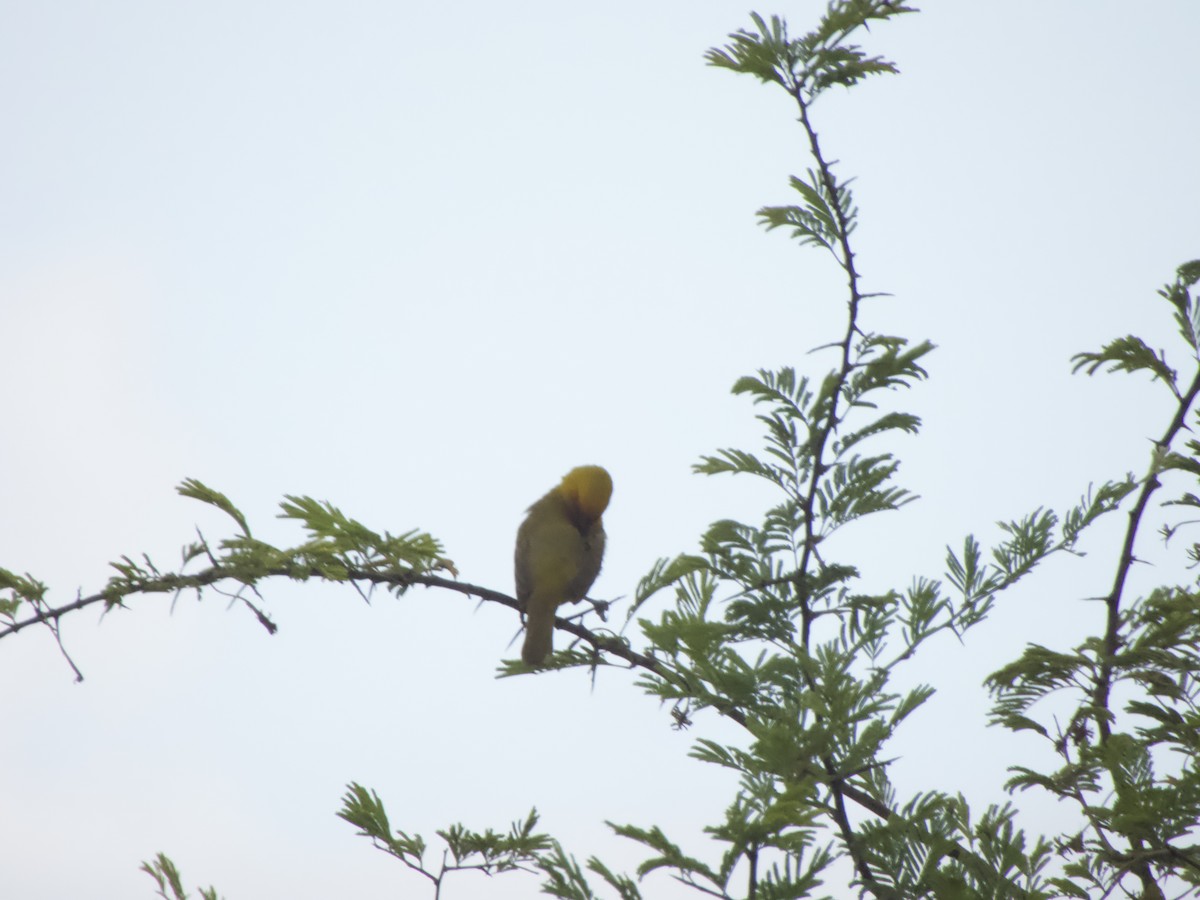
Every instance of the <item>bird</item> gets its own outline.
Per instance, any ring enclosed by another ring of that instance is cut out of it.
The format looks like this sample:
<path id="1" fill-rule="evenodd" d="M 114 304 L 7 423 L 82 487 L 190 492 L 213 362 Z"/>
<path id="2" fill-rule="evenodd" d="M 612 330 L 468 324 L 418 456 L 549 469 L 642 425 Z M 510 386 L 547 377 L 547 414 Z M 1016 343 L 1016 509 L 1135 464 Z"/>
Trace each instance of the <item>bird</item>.
<path id="1" fill-rule="evenodd" d="M 609 503 L 613 486 L 610 474 L 600 465 L 585 465 L 574 468 L 553 488 L 531 506 L 517 533 L 514 563 L 517 598 L 526 616 L 526 634 L 521 658 L 526 665 L 539 665 L 551 653 L 555 611 L 560 604 L 582 600 L 600 572 L 605 548 L 606 536 L 601 518 Z"/>

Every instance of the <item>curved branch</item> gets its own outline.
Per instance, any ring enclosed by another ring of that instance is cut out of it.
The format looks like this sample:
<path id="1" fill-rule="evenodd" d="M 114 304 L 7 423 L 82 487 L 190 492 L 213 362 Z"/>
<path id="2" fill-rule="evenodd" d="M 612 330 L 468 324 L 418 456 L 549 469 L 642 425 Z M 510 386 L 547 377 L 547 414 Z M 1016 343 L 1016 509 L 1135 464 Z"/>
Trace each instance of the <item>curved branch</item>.
<path id="1" fill-rule="evenodd" d="M 841 356 L 825 419 L 812 442 L 811 451 L 813 462 L 808 483 L 800 500 L 804 526 L 804 537 L 797 569 L 806 574 L 817 551 L 818 537 L 814 529 L 814 511 L 821 480 L 828 468 L 824 461 L 824 453 L 838 422 L 838 402 L 852 369 L 852 348 L 854 336 L 859 333 L 858 316 L 862 298 L 854 254 L 850 244 L 850 223 L 838 198 L 838 189 L 829 164 L 822 151 L 818 134 L 811 122 L 803 87 L 798 84 L 791 93 L 799 109 L 800 123 L 808 139 L 811 156 L 816 162 L 816 169 L 828 197 L 836 228 L 840 257 L 838 261 L 846 274 L 849 294 L 846 331 L 842 340 L 836 344 Z M 859 846 L 859 837 L 846 815 L 845 798 L 862 802 L 848 791 L 849 786 L 835 777 L 837 769 L 831 756 L 823 756 L 821 761 L 826 770 L 826 779 L 833 797 L 833 818 L 863 883 L 877 897 L 887 893 L 878 882 Z M 809 653 L 813 616 L 807 597 L 801 596 L 801 645 L 805 653 Z M 809 690 L 817 689 L 811 677 L 806 674 Z"/>
<path id="2" fill-rule="evenodd" d="M 1112 589 L 1105 599 L 1107 612 L 1103 655 L 1093 694 L 1093 708 L 1108 712 L 1114 675 L 1114 661 L 1120 649 L 1121 604 L 1125 585 L 1134 562 L 1137 535 L 1151 496 L 1161 485 L 1159 478 L 1160 462 L 1181 430 L 1186 427 L 1185 420 L 1200 391 L 1200 369 L 1188 389 L 1179 400 L 1175 414 L 1163 435 L 1155 444 L 1154 460 L 1130 513 Z M 1145 844 L 1139 837 L 1127 836 L 1133 849 L 1128 868 L 1141 883 L 1146 897 L 1163 897 L 1145 854 Z M 1089 717 L 1096 722 L 1101 744 L 1107 743 L 1112 734 L 1109 715 L 1090 713 Z M 1109 766 L 1109 772 L 1115 780 L 1120 780 L 1115 767 Z M 1098 833 L 1102 831 L 1101 824 L 1089 816 Z M 1076 721 L 1082 716 L 1082 711 L 1076 714 Z"/>
<path id="3" fill-rule="evenodd" d="M 1158 478 L 1160 458 L 1167 453 L 1179 432 L 1184 429 L 1187 415 L 1200 393 L 1200 369 L 1187 391 L 1180 399 L 1175 415 L 1161 438 L 1155 444 L 1155 458 L 1133 508 L 1129 513 L 1130 521 L 1126 530 L 1112 589 L 1105 599 L 1107 614 L 1105 637 L 1105 654 L 1094 694 L 1094 705 L 1107 710 L 1113 675 L 1113 660 L 1120 647 L 1119 627 L 1123 590 L 1135 557 L 1134 551 L 1138 530 L 1151 496 L 1161 483 Z M 1109 726 L 1105 717 L 1097 717 L 1098 727 L 1103 737 L 1108 738 Z"/>
<path id="4" fill-rule="evenodd" d="M 247 575 L 228 566 L 216 565 L 190 575 L 172 573 L 148 580 L 134 589 L 116 596 L 111 589 L 95 593 L 58 607 L 47 607 L 28 617 L 0 629 L 0 640 L 37 624 L 55 623 L 66 614 L 104 602 L 108 609 L 121 604 L 122 599 L 132 593 L 173 593 L 210 586 L 227 579 L 245 580 Z M 315 578 L 333 581 L 348 581 L 403 588 L 417 585 L 447 590 L 502 605 L 519 612 L 521 608 L 519 601 L 505 593 L 478 585 L 401 569 L 383 570 L 347 567 L 344 578 L 333 579 L 319 568 L 277 567 L 259 572 L 257 580 L 269 577 L 287 577 L 293 579 Z M 597 651 L 623 660 L 633 668 L 639 668 L 669 681 L 678 681 L 678 675 L 653 657 L 633 650 L 624 640 L 593 631 L 574 621 L 556 617 L 555 627 L 582 640 Z M 889 808 L 866 793 L 846 783 L 837 775 L 823 775 L 822 779 L 837 787 L 842 794 L 863 808 L 885 820 L 895 815 Z M 715 707 L 717 712 L 744 727 L 749 726 L 746 716 L 734 706 Z"/>

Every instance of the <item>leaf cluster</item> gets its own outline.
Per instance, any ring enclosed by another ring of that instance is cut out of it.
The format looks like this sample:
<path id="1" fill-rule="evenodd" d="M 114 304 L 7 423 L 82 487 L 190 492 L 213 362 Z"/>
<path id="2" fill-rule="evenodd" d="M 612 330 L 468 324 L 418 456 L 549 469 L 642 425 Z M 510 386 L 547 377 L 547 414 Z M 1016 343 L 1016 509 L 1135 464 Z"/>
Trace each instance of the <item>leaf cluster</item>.
<path id="1" fill-rule="evenodd" d="M 155 881 L 157 888 L 156 894 L 164 900 L 189 900 L 189 895 L 182 886 L 182 878 L 175 863 L 163 853 L 159 852 L 153 861 L 143 862 L 140 868 Z M 216 889 L 210 886 L 206 889 L 198 889 L 201 900 L 219 900 Z"/>
<path id="2" fill-rule="evenodd" d="M 338 816 L 358 828 L 358 833 L 371 839 L 375 846 L 427 878 L 440 894 L 443 879 L 452 872 L 472 871 L 489 876 L 517 870 L 535 871 L 539 855 L 553 849 L 553 839 L 534 831 L 538 821 L 536 809 L 530 811 L 524 820 L 512 823 L 507 832 L 501 833 L 488 829 L 482 832 L 471 831 L 458 823 L 436 832 L 445 847 L 439 864 L 426 863 L 427 843 L 421 835 L 393 829 L 378 794 L 356 783 L 348 785 Z"/>
<path id="3" fill-rule="evenodd" d="M 212 543 L 202 535 L 182 548 L 177 570 L 163 570 L 145 553 L 138 559 L 125 555 L 110 564 L 115 572 L 99 592 L 55 608 L 46 600 L 47 586 L 31 575 L 20 576 L 0 568 L 0 611 L 0 639 L 33 625 L 44 624 L 58 636 L 57 621 L 67 613 L 99 602 L 106 610 L 123 605 L 129 597 L 167 592 L 177 598 L 185 590 L 202 595 L 207 588 L 249 608 L 268 631 L 274 633 L 276 625 L 258 604 L 260 583 L 271 578 L 314 579 L 371 586 L 381 583 L 399 596 L 414 584 L 442 583 L 435 573 L 457 574 L 436 538 L 416 529 L 397 535 L 374 531 L 329 503 L 302 496 L 286 496 L 279 517 L 300 522 L 308 538 L 294 547 L 277 547 L 252 535 L 246 515 L 224 494 L 195 479 L 186 479 L 177 489 L 180 494 L 218 509 L 236 523 L 236 534 Z"/>
<path id="4" fill-rule="evenodd" d="M 851 40 L 870 25 L 914 10 L 892 0 L 833 0 L 813 31 L 793 39 L 783 18 L 759 16 L 705 56 L 709 63 L 783 88 L 796 105 L 812 163 L 789 182 L 798 202 L 759 209 L 761 224 L 828 252 L 847 278 L 846 323 L 830 368 L 817 378 L 785 367 L 740 378 L 732 391 L 752 401 L 763 435 L 761 448 L 719 448 L 695 464 L 698 474 L 748 476 L 769 486 L 773 500 L 758 518 L 717 520 L 704 532 L 696 551 L 657 561 L 639 584 L 630 614 L 647 642 L 643 653 L 621 635 L 556 622 L 586 644 L 555 654 L 547 668 L 598 667 L 614 660 L 639 669 L 639 687 L 669 707 L 674 728 L 693 728 L 712 711 L 737 726 L 732 735 L 697 734 L 690 757 L 735 774 L 737 787 L 720 820 L 706 827 L 713 858 L 686 848 L 658 826 L 608 823 L 614 833 L 640 845 L 646 856 L 631 878 L 592 856 L 582 863 L 538 827 L 536 808 L 504 830 L 476 831 L 456 823 L 436 831 L 437 852 L 421 834 L 393 828 L 379 795 L 353 782 L 337 815 L 440 892 L 451 873 L 534 873 L 550 897 L 592 900 L 596 883 L 626 900 L 641 900 L 641 880 L 662 873 L 708 897 L 766 900 L 819 896 L 838 860 L 853 868 L 853 885 L 864 895 L 885 898 L 1164 896 L 1162 884 L 1200 894 L 1200 583 L 1131 588 L 1139 537 L 1154 494 L 1168 484 L 1164 544 L 1196 524 L 1180 517 L 1200 505 L 1200 441 L 1184 439 L 1200 396 L 1200 261 L 1185 263 L 1159 294 L 1169 305 L 1183 347 L 1171 355 L 1130 334 L 1074 358 L 1076 372 L 1145 372 L 1170 392 L 1175 408 L 1144 475 L 1103 481 L 1062 512 L 1044 506 L 997 525 L 998 536 L 987 549 L 972 534 L 946 553 L 945 572 L 871 590 L 862 585 L 868 552 L 842 559 L 832 539 L 868 517 L 897 512 L 916 498 L 898 482 L 899 461 L 888 448 L 922 425 L 897 399 L 923 379 L 932 343 L 872 332 L 864 323 L 864 304 L 883 295 L 863 293 L 851 244 L 859 214 L 848 181 L 836 178 L 811 119 L 811 106 L 825 91 L 897 69 Z M 897 686 L 902 669 L 936 637 L 964 639 L 987 620 L 999 597 L 1055 553 L 1077 554 L 1083 532 L 1118 508 L 1129 513 L 1110 592 L 1097 600 L 1105 626 L 1072 648 L 1034 643 L 988 678 L 992 724 L 1044 741 L 1054 765 L 1012 767 L 1009 791 L 1042 790 L 1077 810 L 1078 829 L 1050 838 L 1025 834 L 1011 804 L 991 804 L 978 816 L 961 794 L 932 790 L 901 797 L 890 776 L 892 739 L 934 693 L 927 684 Z M 279 515 L 302 525 L 305 541 L 279 548 L 253 536 L 247 518 L 224 494 L 190 478 L 178 492 L 218 509 L 233 522 L 235 534 L 214 543 L 203 537 L 183 548 L 179 571 L 163 571 L 147 557 L 121 557 L 102 591 L 62 607 L 49 606 L 44 583 L 0 568 L 0 638 L 37 623 L 55 631 L 61 615 L 97 601 L 112 609 L 138 594 L 214 590 L 249 607 L 268 630 L 275 626 L 257 604 L 259 583 L 271 577 L 351 583 L 366 593 L 379 583 L 399 595 L 415 584 L 435 585 L 514 605 L 512 598 L 438 577 L 457 574 L 438 541 L 418 529 L 397 534 L 371 529 L 325 501 L 288 495 Z M 164 900 L 186 900 L 178 870 L 163 854 L 144 866 Z M 1182 548 L 1192 566 L 1200 567 L 1200 541 Z"/>
<path id="5" fill-rule="evenodd" d="M 834 85 L 849 87 L 870 76 L 897 73 L 895 64 L 879 56 L 871 56 L 848 38 L 873 23 L 885 21 L 901 14 L 915 12 L 915 8 L 890 0 L 834 0 L 828 6 L 817 26 L 804 36 L 794 39 L 789 36 L 786 22 L 779 15 L 767 19 L 756 13 L 751 14 L 754 30 L 744 29 L 731 34 L 729 43 L 722 47 L 710 49 L 705 58 L 710 65 L 753 76 L 765 83 L 774 83 L 809 102 Z"/>
<path id="6" fill-rule="evenodd" d="M 1145 476 L 1108 484 L 1082 502 L 1065 522 L 1068 540 L 1095 517 L 1135 495 L 1109 594 L 1101 598 L 1107 623 L 1104 631 L 1064 650 L 1031 643 L 1018 658 L 989 676 L 993 722 L 1010 730 L 1032 732 L 1045 740 L 1057 761 L 1053 767 L 1014 766 L 1009 784 L 1011 790 L 1042 790 L 1078 808 L 1083 825 L 1061 843 L 1062 872 L 1050 881 L 1065 896 L 1086 897 L 1134 884 L 1147 896 L 1162 896 L 1158 885 L 1172 883 L 1200 886 L 1200 712 L 1200 584 L 1155 586 L 1138 596 L 1130 587 L 1140 530 L 1149 514 L 1151 496 L 1166 486 L 1172 490 L 1161 509 L 1185 509 L 1196 505 L 1193 480 L 1200 477 L 1200 443 L 1181 438 L 1188 417 L 1200 425 L 1194 402 L 1200 393 L 1200 350 L 1197 343 L 1197 302 L 1191 290 L 1200 278 L 1200 261 L 1179 266 L 1175 281 L 1158 292 L 1170 305 L 1191 370 L 1179 371 L 1167 364 L 1165 351 L 1153 352 L 1136 336 L 1117 339 L 1096 352 L 1077 355 L 1075 368 L 1093 374 L 1107 364 L 1109 371 L 1146 371 L 1169 390 L 1175 402 L 1170 422 L 1156 444 Z M 1158 531 L 1165 543 L 1194 522 L 1168 520 Z M 1200 558 L 1195 544 L 1185 550 L 1191 563 Z M 1067 706 L 1065 721 L 1052 713 Z M 988 577 L 1004 577 L 994 568 Z M 1047 711 L 1052 696 L 1058 703 Z"/>
<path id="7" fill-rule="evenodd" d="M 544 878 L 541 892 L 565 900 L 593 900 L 594 896 L 584 870 L 597 875 L 624 900 L 640 900 L 641 896 L 635 884 L 626 876 L 613 873 L 598 859 L 590 859 L 584 867 L 548 835 L 535 831 L 539 818 L 535 808 L 522 820 L 512 823 L 506 833 L 488 829 L 476 832 L 457 823 L 436 831 L 444 846 L 439 864 L 426 863 L 428 844 L 422 836 L 392 829 L 382 802 L 376 793 L 352 782 L 348 787 L 338 816 L 358 828 L 358 833 L 371 839 L 374 845 L 426 878 L 434 886 L 434 897 L 440 897 L 445 878 L 452 873 L 471 871 L 488 876 L 520 871 L 537 874 Z"/>

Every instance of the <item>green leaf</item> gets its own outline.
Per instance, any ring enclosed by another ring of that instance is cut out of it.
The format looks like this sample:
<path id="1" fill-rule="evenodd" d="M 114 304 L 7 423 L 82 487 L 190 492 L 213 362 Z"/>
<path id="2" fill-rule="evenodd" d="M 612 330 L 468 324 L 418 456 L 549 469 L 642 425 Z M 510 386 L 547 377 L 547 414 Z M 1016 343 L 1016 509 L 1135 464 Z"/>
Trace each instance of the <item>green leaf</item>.
<path id="1" fill-rule="evenodd" d="M 176 489 L 180 495 L 199 500 L 220 509 L 235 520 L 244 535 L 250 536 L 251 532 L 244 514 L 232 503 L 226 495 L 209 487 L 196 479 L 187 478 Z"/>
<path id="2" fill-rule="evenodd" d="M 1157 354 L 1138 337 L 1131 335 L 1116 339 L 1103 347 L 1099 353 L 1080 353 L 1072 357 L 1074 362 L 1073 371 L 1086 370 L 1086 374 L 1092 375 L 1106 363 L 1110 364 L 1106 371 L 1110 372 L 1123 371 L 1130 373 L 1143 370 L 1150 371 L 1154 378 L 1161 380 L 1174 390 L 1176 382 L 1176 372 L 1167 364 L 1161 351 Z"/>
<path id="3" fill-rule="evenodd" d="M 683 554 L 670 560 L 658 559 L 651 570 L 638 584 L 635 594 L 635 602 L 627 614 L 627 619 L 631 618 L 645 601 L 659 591 L 676 583 L 687 576 L 707 568 L 710 564 L 704 557 Z"/>
<path id="4" fill-rule="evenodd" d="M 1193 260 L 1180 265 L 1177 269 L 1177 277 L 1179 282 L 1186 287 L 1191 287 L 1200 281 L 1200 260 Z"/>
<path id="5" fill-rule="evenodd" d="M 798 377 L 793 367 L 785 367 L 777 371 L 759 370 L 758 377 L 744 376 L 738 379 L 730 390 L 734 395 L 752 394 L 754 403 L 770 403 L 800 421 L 807 422 L 806 410 L 812 403 L 813 397 L 809 379 L 805 376 Z"/>
<path id="6" fill-rule="evenodd" d="M 1063 543 L 1069 547 L 1074 544 L 1083 530 L 1102 516 L 1119 508 L 1122 501 L 1136 490 L 1138 484 L 1133 475 L 1129 473 L 1124 480 L 1106 482 L 1093 492 L 1091 486 L 1077 505 L 1064 514 L 1062 526 Z"/>
<path id="7" fill-rule="evenodd" d="M 642 900 L 642 896 L 634 881 L 627 876 L 613 873 L 609 867 L 593 856 L 589 858 L 587 865 L 588 869 L 598 874 L 603 880 L 617 891 L 620 900 Z"/>
<path id="8" fill-rule="evenodd" d="M 187 900 L 188 896 L 182 885 L 182 879 L 177 867 L 169 857 L 160 851 L 153 862 L 143 862 L 139 869 L 154 878 L 158 887 L 157 894 L 165 900 Z M 200 888 L 199 892 L 202 900 L 218 900 L 218 895 L 216 889 L 210 886 L 209 888 Z M 168 888 L 171 893 L 167 894 Z"/>
<path id="9" fill-rule="evenodd" d="M 1047 880 L 1047 884 L 1056 888 L 1065 896 L 1081 898 L 1087 900 L 1091 895 L 1089 891 L 1077 885 L 1068 879 L 1056 877 Z"/>
<path id="10" fill-rule="evenodd" d="M 0 568 L 0 590 L 8 590 L 12 592 L 13 596 L 10 601 L 14 612 L 20 606 L 21 600 L 36 603 L 43 601 L 48 590 L 48 586 L 34 578 L 27 572 L 23 578 L 4 568 Z"/>
<path id="11" fill-rule="evenodd" d="M 1173 452 L 1163 455 L 1160 459 L 1160 466 L 1162 470 L 1178 470 L 1187 472 L 1200 478 L 1200 460 Z"/>
<path id="12" fill-rule="evenodd" d="M 383 842 L 390 842 L 392 838 L 391 828 L 384 805 L 376 792 L 356 783 L 351 783 L 342 799 L 342 807 L 336 815 L 359 829 L 359 833 Z M 419 859 L 425 849 L 423 841 L 417 836 L 414 846 L 415 856 Z"/>
<path id="13" fill-rule="evenodd" d="M 773 15 L 769 24 L 758 13 L 750 13 L 758 32 L 742 29 L 729 35 L 730 42 L 721 48 L 712 48 L 705 53 L 705 60 L 709 65 L 755 76 L 764 83 L 771 82 L 787 86 L 787 82 L 783 73 L 791 68 L 790 44 L 783 19 Z"/>
<path id="14" fill-rule="evenodd" d="M 824 247 L 832 252 L 836 252 L 835 245 L 837 233 L 826 228 L 825 223 L 808 209 L 794 206 L 761 207 L 756 213 L 762 225 L 769 231 L 782 227 L 791 228 L 791 236 L 802 244 L 812 244 Z"/>
<path id="15" fill-rule="evenodd" d="M 896 430 L 912 434 L 919 432 L 921 421 L 917 416 L 893 411 L 876 419 L 864 427 L 847 432 L 845 436 L 837 442 L 839 456 L 854 445 L 868 438 L 890 431 Z"/>
<path id="16" fill-rule="evenodd" d="M 717 456 L 702 456 L 700 462 L 693 465 L 693 471 L 702 474 L 752 474 L 777 484 L 780 476 L 775 468 L 761 461 L 748 452 L 730 448 L 724 448 L 717 451 Z"/>
<path id="17" fill-rule="evenodd" d="M 605 822 L 618 835 L 638 842 L 653 850 L 658 854 L 641 863 L 637 870 L 639 877 L 643 877 L 651 872 L 661 868 L 675 869 L 682 873 L 698 875 L 716 883 L 717 875 L 702 862 L 685 854 L 679 846 L 669 840 L 661 829 L 657 826 L 645 829 L 630 825 L 618 825 L 612 822 Z"/>
<path id="18" fill-rule="evenodd" d="M 1030 730 L 1034 731 L 1045 737 L 1049 736 L 1047 729 L 1035 720 L 1022 715 L 1015 715 L 1006 717 L 1004 725 L 1013 731 Z"/>
<path id="19" fill-rule="evenodd" d="M 803 206 L 762 207 L 757 213 L 761 223 L 769 231 L 779 227 L 792 228 L 792 236 L 804 243 L 815 243 L 837 253 L 837 245 L 848 231 L 854 217 L 849 191 L 843 187 L 831 195 L 824 178 L 810 168 L 807 181 L 792 175 L 789 181 L 791 187 L 799 193 L 805 201 Z"/>

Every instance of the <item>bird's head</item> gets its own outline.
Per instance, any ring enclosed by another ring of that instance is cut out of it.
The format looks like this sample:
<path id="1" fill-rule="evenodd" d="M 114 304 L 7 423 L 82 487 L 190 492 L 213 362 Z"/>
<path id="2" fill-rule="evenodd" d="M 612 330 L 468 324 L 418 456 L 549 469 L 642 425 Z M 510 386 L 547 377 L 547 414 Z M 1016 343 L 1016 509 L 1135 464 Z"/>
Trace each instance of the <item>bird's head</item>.
<path id="1" fill-rule="evenodd" d="M 558 488 L 574 518 L 578 517 L 576 524 L 585 528 L 599 519 L 609 504 L 613 486 L 611 476 L 604 468 L 594 465 L 575 467 L 563 478 Z"/>

